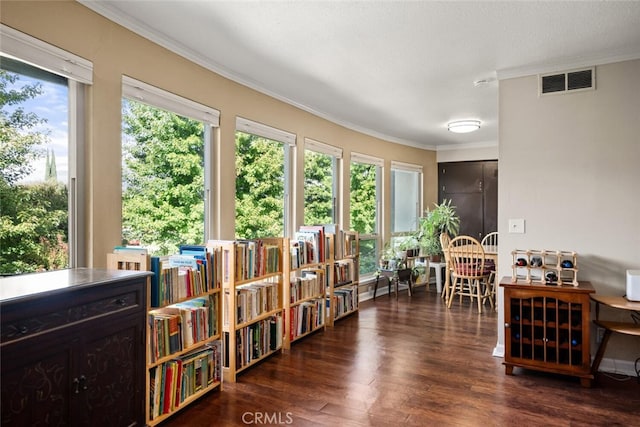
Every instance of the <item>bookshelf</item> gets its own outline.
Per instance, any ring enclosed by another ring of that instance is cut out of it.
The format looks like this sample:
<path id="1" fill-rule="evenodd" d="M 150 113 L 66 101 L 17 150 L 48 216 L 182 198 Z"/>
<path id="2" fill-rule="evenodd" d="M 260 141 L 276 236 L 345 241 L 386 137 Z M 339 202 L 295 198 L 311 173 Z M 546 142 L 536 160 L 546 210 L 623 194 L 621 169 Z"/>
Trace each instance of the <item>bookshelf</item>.
<path id="1" fill-rule="evenodd" d="M 289 249 L 285 257 L 285 278 L 289 278 L 284 294 L 285 310 L 285 331 L 284 348 L 289 350 L 292 343 L 309 335 L 319 330 L 324 330 L 326 323 L 326 292 L 332 273 L 333 247 L 334 243 L 333 235 L 326 235 L 322 226 L 312 227 L 302 227 L 293 239 L 286 239 L 286 243 Z"/>
<path id="2" fill-rule="evenodd" d="M 151 282 L 151 296 L 147 314 L 147 375 L 146 379 L 147 425 L 152 426 L 159 424 L 210 391 L 222 388 L 222 351 L 221 312 L 220 253 L 202 246 L 182 246 L 179 254 L 163 257 L 150 257 L 150 264 L 154 275 Z"/>
<path id="3" fill-rule="evenodd" d="M 342 231 L 337 235 L 341 238 L 336 244 L 336 252 L 342 255 L 333 259 L 333 278 L 329 282 L 329 286 L 327 292 L 328 317 L 327 326 L 333 327 L 336 321 L 358 311 L 359 263 L 359 244 L 358 233 L 353 231 Z"/>
<path id="4" fill-rule="evenodd" d="M 255 240 L 221 241 L 210 241 L 207 246 L 220 251 L 221 259 L 221 280 L 223 295 L 223 314 L 222 327 L 224 343 L 223 372 L 224 381 L 235 382 L 238 374 L 279 351 L 283 348 L 284 327 L 283 284 L 284 279 L 283 260 L 284 238 L 267 238 Z"/>

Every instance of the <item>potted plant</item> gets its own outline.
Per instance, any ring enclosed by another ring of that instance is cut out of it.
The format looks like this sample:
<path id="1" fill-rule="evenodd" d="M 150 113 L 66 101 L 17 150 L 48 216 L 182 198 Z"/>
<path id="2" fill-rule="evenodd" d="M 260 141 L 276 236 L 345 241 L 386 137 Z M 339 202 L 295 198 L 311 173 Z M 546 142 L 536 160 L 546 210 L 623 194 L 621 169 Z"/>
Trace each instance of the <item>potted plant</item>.
<path id="1" fill-rule="evenodd" d="M 446 232 L 452 237 L 456 236 L 459 233 L 460 219 L 456 212 L 455 207 L 451 205 L 451 199 L 446 199 L 440 204 L 435 204 L 432 210 L 427 209 L 424 216 L 420 218 L 417 237 L 424 255 L 430 256 L 432 261 L 439 262 L 440 258 L 444 253 L 440 244 L 440 234 Z"/>

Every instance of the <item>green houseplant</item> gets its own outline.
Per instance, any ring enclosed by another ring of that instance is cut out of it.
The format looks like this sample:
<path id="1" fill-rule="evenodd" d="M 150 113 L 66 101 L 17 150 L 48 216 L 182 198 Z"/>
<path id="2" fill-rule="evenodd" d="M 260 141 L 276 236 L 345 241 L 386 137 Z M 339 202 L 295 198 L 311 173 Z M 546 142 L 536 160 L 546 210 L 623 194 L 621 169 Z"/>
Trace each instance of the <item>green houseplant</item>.
<path id="1" fill-rule="evenodd" d="M 435 204 L 432 210 L 427 209 L 424 216 L 420 218 L 417 235 L 423 254 L 430 256 L 434 260 L 444 254 L 440 243 L 440 234 L 446 231 L 452 238 L 458 234 L 460 225 L 460 219 L 456 212 L 456 207 L 451 205 L 451 199 L 446 199 L 440 204 Z"/>

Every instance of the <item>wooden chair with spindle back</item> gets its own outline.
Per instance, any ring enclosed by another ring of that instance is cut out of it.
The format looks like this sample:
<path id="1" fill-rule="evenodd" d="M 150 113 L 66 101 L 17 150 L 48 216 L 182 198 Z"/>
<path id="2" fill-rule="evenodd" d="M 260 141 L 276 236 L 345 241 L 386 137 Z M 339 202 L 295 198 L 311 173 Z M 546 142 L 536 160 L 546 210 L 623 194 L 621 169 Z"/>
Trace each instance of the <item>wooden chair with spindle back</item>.
<path id="1" fill-rule="evenodd" d="M 484 249 L 478 240 L 470 236 L 459 236 L 452 239 L 448 247 L 448 252 L 450 259 L 452 282 L 448 297 L 447 308 L 451 307 L 454 298 L 457 294 L 462 302 L 462 296 L 468 296 L 472 302 L 476 298 L 478 307 L 479 313 L 481 313 L 484 300 L 490 299 L 488 292 L 490 270 L 486 268 L 485 261 L 486 261 Z M 492 300 L 491 304 L 493 308 Z"/>

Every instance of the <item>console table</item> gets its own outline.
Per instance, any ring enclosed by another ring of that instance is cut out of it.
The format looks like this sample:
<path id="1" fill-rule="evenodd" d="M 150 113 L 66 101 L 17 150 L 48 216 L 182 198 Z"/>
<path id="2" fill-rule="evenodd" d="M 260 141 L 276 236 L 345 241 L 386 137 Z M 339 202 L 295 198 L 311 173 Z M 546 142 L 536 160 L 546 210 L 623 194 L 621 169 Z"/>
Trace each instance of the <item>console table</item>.
<path id="1" fill-rule="evenodd" d="M 602 340 L 599 345 L 597 352 L 592 363 L 591 370 L 594 375 L 596 374 L 605 352 L 608 342 L 613 332 L 627 335 L 640 336 L 640 325 L 632 322 L 619 322 L 599 320 L 600 304 L 610 307 L 640 313 L 640 302 L 636 302 L 630 301 L 623 297 L 619 296 L 612 296 L 592 294 L 590 299 L 596 303 L 595 309 L 596 315 L 594 323 L 605 330 Z"/>

